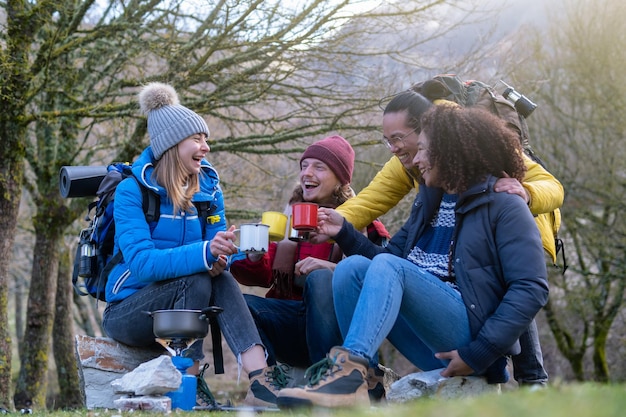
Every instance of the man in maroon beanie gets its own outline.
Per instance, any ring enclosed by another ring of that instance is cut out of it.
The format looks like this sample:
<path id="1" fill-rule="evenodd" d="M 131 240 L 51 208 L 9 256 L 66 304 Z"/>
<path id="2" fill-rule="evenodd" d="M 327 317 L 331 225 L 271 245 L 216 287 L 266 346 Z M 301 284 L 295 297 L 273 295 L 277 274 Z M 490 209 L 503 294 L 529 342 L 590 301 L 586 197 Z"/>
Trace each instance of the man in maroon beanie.
<path id="1" fill-rule="evenodd" d="M 301 238 L 289 238 L 290 225 L 288 223 L 285 240 L 271 243 L 265 255 L 250 255 L 245 259 L 232 263 L 231 272 L 241 285 L 270 288 L 265 297 L 248 294 L 244 295 L 268 353 L 268 363 L 273 365 L 277 362 L 303 368 L 307 367 L 323 359 L 330 348 L 342 340 L 334 310 L 331 281 L 335 266 L 343 257 L 343 253 L 334 242 L 313 243 Z M 320 140 L 307 147 L 299 161 L 300 170 L 299 181 L 284 212 L 291 216 L 291 205 L 300 202 L 310 202 L 322 207 L 335 208 L 355 195 L 350 186 L 354 165 L 355 152 L 343 137 L 335 135 Z M 368 235 L 371 240 L 379 244 L 389 238 L 389 233 L 378 220 L 369 226 Z M 373 380 L 372 388 L 377 387 L 380 396 L 385 390 Z"/>

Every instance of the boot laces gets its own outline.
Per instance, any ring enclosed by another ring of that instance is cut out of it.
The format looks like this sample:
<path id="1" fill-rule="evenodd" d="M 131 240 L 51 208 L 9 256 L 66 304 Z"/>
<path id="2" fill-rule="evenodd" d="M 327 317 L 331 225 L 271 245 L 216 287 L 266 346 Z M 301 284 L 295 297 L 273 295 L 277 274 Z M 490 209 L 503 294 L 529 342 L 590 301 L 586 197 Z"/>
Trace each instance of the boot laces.
<path id="1" fill-rule="evenodd" d="M 304 375 L 305 378 L 308 379 L 308 385 L 312 386 L 316 385 L 327 377 L 332 375 L 333 373 L 342 369 L 342 367 L 337 364 L 337 354 L 332 358 L 328 356 L 307 368 Z"/>
<path id="2" fill-rule="evenodd" d="M 212 409 L 214 408 L 217 409 L 221 406 L 216 400 L 204 378 L 205 371 L 209 368 L 209 364 L 204 364 L 203 368 L 197 376 L 197 395 L 201 400 L 200 406 L 203 402 L 208 407 Z"/>
<path id="3" fill-rule="evenodd" d="M 292 377 L 288 376 L 289 366 L 285 364 L 276 364 L 269 371 L 265 373 L 265 377 L 270 384 L 279 390 L 286 388 Z"/>

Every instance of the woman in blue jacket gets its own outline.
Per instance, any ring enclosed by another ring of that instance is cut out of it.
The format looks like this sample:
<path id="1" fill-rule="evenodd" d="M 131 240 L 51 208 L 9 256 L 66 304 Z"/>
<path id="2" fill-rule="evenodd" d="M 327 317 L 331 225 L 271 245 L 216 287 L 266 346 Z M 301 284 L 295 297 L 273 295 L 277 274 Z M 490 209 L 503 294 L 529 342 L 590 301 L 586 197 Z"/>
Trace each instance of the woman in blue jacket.
<path id="1" fill-rule="evenodd" d="M 417 367 L 423 370 L 443 369 L 441 376 L 485 375 L 489 383 L 507 382 L 506 355 L 519 353 L 518 339 L 548 299 L 547 273 L 540 236 L 532 215 L 523 200 L 512 194 L 494 192 L 493 187 L 498 177 L 510 177 L 522 180 L 525 169 L 518 140 L 499 118 L 479 109 L 444 106 L 435 106 L 422 117 L 415 163 L 424 181 L 413 205 L 410 218 L 385 248 L 377 247 L 361 237 L 336 211 L 320 208 L 318 231 L 332 236 L 349 257 L 338 264 L 333 277 L 333 295 L 337 317 L 344 339 L 343 345 L 333 348 L 324 360 L 316 365 L 315 379 L 303 388 L 288 388 L 280 391 L 277 402 L 281 408 L 303 405 L 344 406 L 368 403 L 366 372 L 385 337 Z"/>
<path id="2" fill-rule="evenodd" d="M 108 335 L 119 342 L 132 346 L 146 347 L 155 345 L 152 317 L 146 313 L 166 309 L 187 309 L 200 310 L 212 304 L 224 309 L 218 317 L 219 327 L 242 368 L 249 372 L 251 386 L 244 403 L 251 406 L 265 406 L 274 404 L 277 390 L 273 376 L 275 368 L 267 366 L 264 347 L 237 283 L 226 269 L 228 256 L 236 252 L 234 226 L 227 230 L 222 192 L 217 171 L 204 159 L 210 150 L 206 141 L 210 131 L 201 117 L 179 103 L 177 94 L 171 86 L 159 83 L 150 83 L 139 92 L 140 109 L 146 114 L 150 145 L 132 165 L 134 177 L 123 180 L 117 187 L 114 201 L 115 235 L 115 253 L 122 251 L 123 260 L 110 271 L 106 289 L 107 304 L 103 317 L 103 326 Z M 160 206 L 158 221 L 148 224 L 143 209 L 140 185 L 159 196 Z M 198 362 L 202 358 L 202 341 L 198 340 L 184 354 Z M 195 203 L 207 203 L 211 210 L 205 221 L 200 221 Z"/>

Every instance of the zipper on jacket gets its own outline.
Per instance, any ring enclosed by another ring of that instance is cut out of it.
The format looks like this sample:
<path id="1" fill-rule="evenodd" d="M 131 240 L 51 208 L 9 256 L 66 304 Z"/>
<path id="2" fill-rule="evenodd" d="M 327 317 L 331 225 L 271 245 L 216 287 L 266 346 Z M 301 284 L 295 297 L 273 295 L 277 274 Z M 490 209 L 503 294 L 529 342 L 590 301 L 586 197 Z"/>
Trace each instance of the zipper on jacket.
<path id="1" fill-rule="evenodd" d="M 185 211 L 180 211 L 180 216 L 182 224 L 182 228 L 181 229 L 182 231 L 179 242 L 179 245 L 183 246 L 185 242 L 185 238 L 187 231 L 187 226 L 186 221 L 187 223 L 186 215 Z"/>
<path id="2" fill-rule="evenodd" d="M 450 243 L 449 247 L 448 258 L 448 275 L 447 279 L 448 281 L 452 281 L 452 273 L 451 275 L 452 267 L 453 252 L 454 246 L 454 238 Z"/>
<path id="3" fill-rule="evenodd" d="M 455 254 L 455 250 L 456 238 L 460 229 L 463 218 L 463 216 L 457 212 L 455 208 L 456 215 L 455 213 L 455 224 L 453 233 L 452 238 L 450 242 L 448 260 L 448 281 L 456 283 L 456 274 L 452 275 L 453 267 L 453 263 Z"/>

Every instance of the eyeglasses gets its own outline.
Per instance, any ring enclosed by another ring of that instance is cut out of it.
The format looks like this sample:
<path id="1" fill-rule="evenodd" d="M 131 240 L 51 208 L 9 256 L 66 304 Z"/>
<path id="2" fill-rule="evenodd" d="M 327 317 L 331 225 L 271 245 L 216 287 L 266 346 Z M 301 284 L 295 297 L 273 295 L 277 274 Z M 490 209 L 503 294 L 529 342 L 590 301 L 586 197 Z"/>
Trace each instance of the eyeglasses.
<path id="1" fill-rule="evenodd" d="M 403 140 L 410 135 L 415 132 L 419 128 L 417 127 L 411 130 L 407 133 L 402 136 L 397 136 L 390 138 L 383 136 L 381 140 L 384 145 L 389 149 L 390 149 L 399 142 L 405 143 L 403 141 Z"/>

